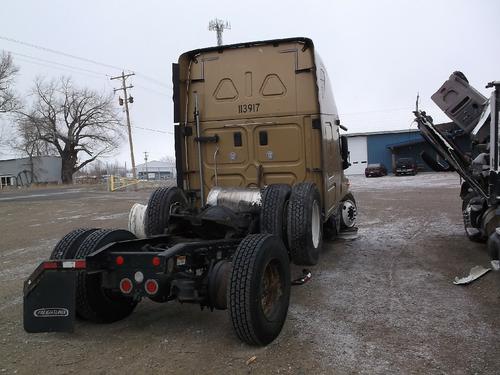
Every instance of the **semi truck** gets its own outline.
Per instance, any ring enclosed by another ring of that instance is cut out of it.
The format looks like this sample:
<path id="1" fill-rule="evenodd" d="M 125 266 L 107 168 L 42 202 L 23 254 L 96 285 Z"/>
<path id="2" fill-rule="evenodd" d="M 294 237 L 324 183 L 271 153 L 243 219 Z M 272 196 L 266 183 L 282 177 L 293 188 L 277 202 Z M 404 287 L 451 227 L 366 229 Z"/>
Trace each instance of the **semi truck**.
<path id="1" fill-rule="evenodd" d="M 436 104 L 454 123 L 458 129 L 451 136 L 438 128 L 427 113 L 418 109 L 414 112 L 419 129 L 426 140 L 435 150 L 441 161 L 424 152 L 421 156 L 434 171 L 456 171 L 463 179 L 460 192 L 465 233 L 471 241 L 487 243 L 492 260 L 498 262 L 500 254 L 500 176 L 499 121 L 500 99 L 500 81 L 492 81 L 485 86 L 491 90 L 490 98 L 486 97 L 473 87 L 462 72 L 455 71 L 431 97 Z M 456 142 L 458 136 L 468 139 L 467 144 Z"/>
<path id="2" fill-rule="evenodd" d="M 347 138 L 339 133 L 345 128 L 340 122 L 326 68 L 316 51 L 313 42 L 306 37 L 243 43 L 199 49 L 183 53 L 172 68 L 177 186 L 162 187 L 153 191 L 146 205 L 135 205 L 130 215 L 129 230 L 117 229 L 79 228 L 67 234 L 56 245 L 48 261 L 42 262 L 26 281 L 24 287 L 24 327 L 27 332 L 73 331 L 75 317 L 98 323 L 111 323 L 129 316 L 141 300 L 146 298 L 159 303 L 174 301 L 199 304 L 202 308 L 228 310 L 233 327 L 239 339 L 251 345 L 266 345 L 279 335 L 286 318 L 292 284 L 302 284 L 310 278 L 309 270 L 292 281 L 290 265 L 313 266 L 318 262 L 323 240 L 356 233 L 357 206 L 343 171 L 350 165 Z"/>

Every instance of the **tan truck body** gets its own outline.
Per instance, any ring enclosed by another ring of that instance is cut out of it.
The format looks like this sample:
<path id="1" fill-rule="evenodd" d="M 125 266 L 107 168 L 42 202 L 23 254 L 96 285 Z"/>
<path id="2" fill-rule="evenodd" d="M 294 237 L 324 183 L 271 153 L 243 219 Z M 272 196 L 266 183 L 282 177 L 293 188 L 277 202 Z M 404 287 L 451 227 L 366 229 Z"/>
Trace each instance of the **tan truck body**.
<path id="1" fill-rule="evenodd" d="M 339 131 L 340 123 L 326 68 L 315 51 L 311 40 L 304 38 L 287 39 L 248 43 L 197 50 L 180 55 L 177 71 L 179 85 L 173 98 L 176 108 L 176 120 L 179 124 L 180 135 L 176 138 L 178 167 L 181 171 L 181 186 L 187 191 L 200 191 L 196 111 L 198 109 L 200 136 L 210 140 L 201 144 L 202 164 L 205 197 L 213 186 L 230 187 L 259 188 L 276 183 L 294 184 L 307 181 L 315 182 L 321 194 L 324 220 L 328 218 L 348 191 L 348 183 L 343 174 L 343 164 Z"/>

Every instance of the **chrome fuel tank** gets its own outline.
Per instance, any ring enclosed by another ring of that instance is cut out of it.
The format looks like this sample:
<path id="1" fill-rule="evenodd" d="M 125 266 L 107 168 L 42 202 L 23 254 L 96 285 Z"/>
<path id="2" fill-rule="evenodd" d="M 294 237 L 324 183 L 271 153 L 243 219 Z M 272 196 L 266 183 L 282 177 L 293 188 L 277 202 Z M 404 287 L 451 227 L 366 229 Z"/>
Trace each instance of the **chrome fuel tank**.
<path id="1" fill-rule="evenodd" d="M 207 204 L 211 206 L 224 206 L 236 212 L 250 211 L 253 212 L 259 211 L 261 206 L 261 190 L 257 188 L 239 188 L 215 187 L 210 190 L 207 199 Z"/>

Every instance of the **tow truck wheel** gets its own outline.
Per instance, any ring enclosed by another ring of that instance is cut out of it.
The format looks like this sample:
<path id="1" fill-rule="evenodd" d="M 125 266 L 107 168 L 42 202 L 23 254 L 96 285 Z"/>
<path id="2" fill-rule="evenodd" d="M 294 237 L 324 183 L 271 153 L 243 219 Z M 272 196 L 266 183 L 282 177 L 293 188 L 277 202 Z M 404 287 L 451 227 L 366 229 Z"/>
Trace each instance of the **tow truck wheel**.
<path id="1" fill-rule="evenodd" d="M 481 219 L 485 211 L 485 206 L 484 201 L 476 192 L 468 192 L 463 196 L 462 207 L 462 213 L 464 225 L 464 229 L 467 237 L 470 241 L 484 243 L 488 240 L 487 234 L 485 234 L 481 228 Z"/>
<path id="2" fill-rule="evenodd" d="M 267 233 L 275 235 L 285 240 L 286 242 L 286 217 L 288 201 L 291 193 L 291 186 L 284 184 L 272 184 L 265 188 L 262 195 L 262 207 L 260 213 L 260 229 L 261 233 Z"/>
<path id="3" fill-rule="evenodd" d="M 174 205 L 177 205 L 181 207 L 187 207 L 187 201 L 182 190 L 177 187 L 159 187 L 150 196 L 146 210 L 145 217 L 145 232 L 148 237 L 155 235 L 164 234 L 168 229 L 171 210 Z"/>
<path id="4" fill-rule="evenodd" d="M 494 260 L 498 261 L 500 258 L 500 228 L 497 228 L 490 236 L 487 243 L 488 251 L 492 260 Z"/>
<path id="5" fill-rule="evenodd" d="M 314 183 L 299 183 L 293 187 L 288 207 L 287 220 L 287 224 L 288 244 L 292 261 L 297 265 L 314 265 L 318 262 L 322 241 L 322 231 L 321 202 L 319 192 Z"/>
<path id="6" fill-rule="evenodd" d="M 92 233 L 98 229 L 79 228 L 70 232 L 63 237 L 56 245 L 53 250 L 50 256 L 50 259 L 58 260 L 61 259 L 74 259 L 77 251 L 82 242 Z"/>
<path id="7" fill-rule="evenodd" d="M 289 260 L 287 250 L 279 237 L 266 234 L 255 234 L 245 237 L 238 247 L 234 255 L 228 291 L 228 298 L 231 321 L 238 337 L 243 341 L 251 345 L 266 345 L 275 339 L 280 333 L 286 318 L 289 304 L 291 282 L 290 277 Z"/>
<path id="8" fill-rule="evenodd" d="M 341 220 L 340 225 L 341 223 L 341 229 L 352 228 L 354 227 L 356 223 L 357 211 L 357 207 L 356 202 L 353 196 L 349 192 L 345 197 L 341 203 Z"/>
<path id="9" fill-rule="evenodd" d="M 101 282 L 101 274 L 89 274 L 82 272 L 77 275 L 76 298 L 76 310 L 79 317 L 93 322 L 102 323 L 111 323 L 122 319 L 131 314 L 137 304 L 132 298 L 124 296 L 120 293 L 103 288 Z M 83 259 L 88 255 L 100 248 L 110 243 L 118 241 L 134 239 L 136 238 L 131 232 L 124 230 L 102 229 L 93 232 L 84 240 L 78 249 L 75 258 L 79 259 Z"/>

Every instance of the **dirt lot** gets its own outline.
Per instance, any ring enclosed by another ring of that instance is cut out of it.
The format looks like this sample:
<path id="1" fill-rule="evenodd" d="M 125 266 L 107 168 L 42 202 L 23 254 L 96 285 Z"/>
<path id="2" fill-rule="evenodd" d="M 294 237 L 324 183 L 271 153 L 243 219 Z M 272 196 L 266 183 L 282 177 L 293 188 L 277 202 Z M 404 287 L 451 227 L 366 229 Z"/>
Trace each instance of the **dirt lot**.
<path id="1" fill-rule="evenodd" d="M 227 311 L 200 311 L 199 307 L 174 303 L 162 305 L 149 301 L 142 302 L 131 316 L 124 321 L 104 326 L 78 322 L 74 334 L 26 334 L 22 328 L 22 283 L 38 263 L 49 255 L 53 246 L 66 232 L 78 227 L 126 227 L 128 210 L 134 201 L 146 201 L 149 191 L 112 193 L 81 189 L 55 189 L 24 194 L 0 194 L 0 373 L 113 373 L 188 373 L 220 374 L 225 373 L 327 374 L 336 373 L 410 373 L 491 374 L 500 372 L 500 272 L 490 273 L 469 286 L 459 287 L 452 284 L 454 276 L 466 274 L 476 264 L 489 265 L 485 246 L 468 242 L 464 236 L 461 219 L 458 176 L 451 174 L 420 174 L 414 177 L 352 178 L 352 187 L 358 200 L 360 234 L 357 241 L 326 243 L 320 264 L 313 269 L 313 279 L 306 285 L 293 288 L 288 318 L 280 337 L 265 348 L 249 347 L 239 342 L 232 331 Z M 252 356 L 258 357 L 250 365 L 245 362 Z"/>

